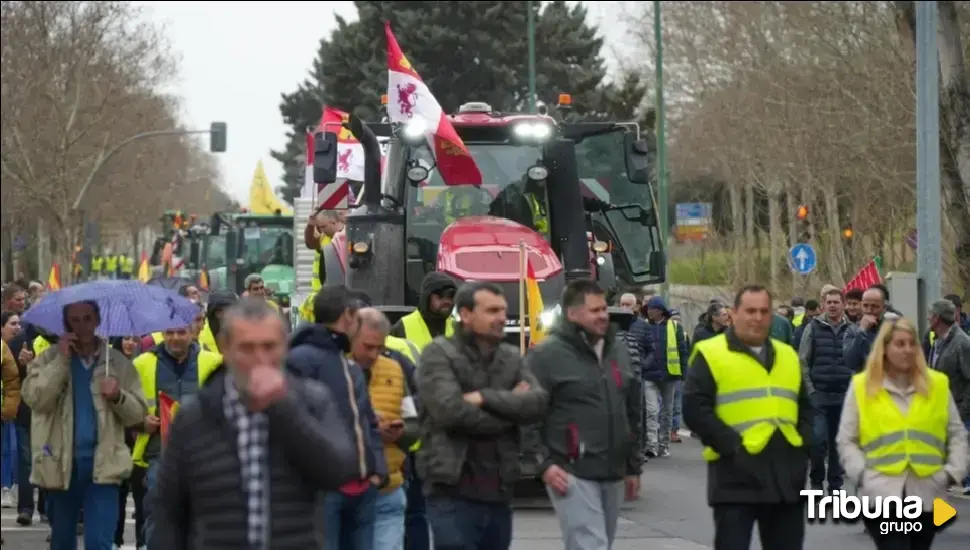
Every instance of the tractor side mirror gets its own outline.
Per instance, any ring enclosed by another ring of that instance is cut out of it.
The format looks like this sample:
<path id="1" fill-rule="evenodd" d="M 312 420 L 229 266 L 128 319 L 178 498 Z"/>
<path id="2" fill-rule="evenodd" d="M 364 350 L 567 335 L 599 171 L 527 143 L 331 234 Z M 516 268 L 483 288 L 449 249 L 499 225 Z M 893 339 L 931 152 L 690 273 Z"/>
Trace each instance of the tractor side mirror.
<path id="1" fill-rule="evenodd" d="M 332 132 L 319 132 L 314 135 L 314 157 L 313 174 L 314 182 L 319 185 L 323 185 L 334 183 L 337 178 L 337 134 Z"/>
<path id="2" fill-rule="evenodd" d="M 649 154 L 649 148 L 646 140 L 641 139 L 637 139 L 636 135 L 631 132 L 624 133 L 624 151 L 626 167 L 628 178 L 632 183 L 639 184 L 645 184 L 649 183 L 649 171 L 650 167 Z"/>

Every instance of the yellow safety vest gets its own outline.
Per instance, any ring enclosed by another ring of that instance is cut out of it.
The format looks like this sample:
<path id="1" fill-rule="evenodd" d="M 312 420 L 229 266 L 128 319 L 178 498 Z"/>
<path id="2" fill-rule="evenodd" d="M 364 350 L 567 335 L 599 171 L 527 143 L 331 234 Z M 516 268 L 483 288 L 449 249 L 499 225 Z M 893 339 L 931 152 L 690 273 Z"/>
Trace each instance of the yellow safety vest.
<path id="1" fill-rule="evenodd" d="M 101 272 L 103 263 L 103 258 L 99 256 L 94 256 L 91 260 L 91 270 L 95 272 Z"/>
<path id="2" fill-rule="evenodd" d="M 394 360 L 380 355 L 370 368 L 368 392 L 371 403 L 376 413 L 387 421 L 402 419 L 401 402 L 407 394 L 406 383 L 403 368 Z M 407 454 L 394 443 L 384 444 L 384 451 L 388 472 L 388 484 L 384 491 L 395 489 L 403 484 L 403 465 Z"/>
<path id="3" fill-rule="evenodd" d="M 544 235 L 549 235 L 549 222 L 545 207 L 533 193 L 526 193 L 525 195 L 529 204 L 532 214 L 532 218 L 536 231 Z"/>
<path id="4" fill-rule="evenodd" d="M 122 273 L 129 274 L 133 273 L 134 267 L 134 262 L 132 258 L 128 257 L 122 257 Z"/>
<path id="5" fill-rule="evenodd" d="M 157 406 L 156 377 L 158 358 L 154 352 L 147 352 L 140 355 L 132 362 L 138 374 L 144 395 L 148 405 L 148 415 L 157 415 Z M 222 364 L 222 356 L 216 353 L 200 350 L 197 360 L 198 368 L 198 382 L 200 389 L 208 378 Z M 151 435 L 143 432 L 138 434 L 132 452 L 132 459 L 135 464 L 144 467 L 149 465 L 142 459 Z"/>
<path id="6" fill-rule="evenodd" d="M 406 339 L 388 335 L 385 340 L 385 347 L 389 349 L 400 353 L 409 359 L 416 365 L 419 357 L 420 357 L 420 351 L 418 347 L 407 340 Z"/>
<path id="7" fill-rule="evenodd" d="M 164 340 L 164 334 L 161 332 L 155 332 L 151 335 L 155 345 L 161 344 Z"/>
<path id="8" fill-rule="evenodd" d="M 416 310 L 402 318 L 403 327 L 405 328 L 406 339 L 420 350 L 423 350 L 433 339 L 427 326 L 419 310 Z M 452 319 L 450 317 L 446 322 L 445 332 L 444 336 L 449 337 L 454 334 L 454 328 Z"/>
<path id="9" fill-rule="evenodd" d="M 803 314 L 796 315 L 793 319 L 792 323 L 794 327 L 798 327 L 802 325 L 804 321 L 805 317 L 805 316 L 804 312 Z"/>
<path id="10" fill-rule="evenodd" d="M 109 256 L 105 261 L 107 271 L 112 272 L 116 271 L 117 267 L 117 257 L 113 256 Z"/>
<path id="11" fill-rule="evenodd" d="M 708 364 L 717 388 L 715 411 L 716 416 L 740 434 L 745 451 L 753 455 L 760 453 L 778 429 L 792 446 L 801 447 L 804 441 L 797 430 L 798 412 L 798 398 L 801 382 L 801 371 L 798 357 L 793 348 L 773 339 L 769 340 L 774 352 L 774 363 L 770 372 L 749 354 L 733 351 L 729 348 L 727 337 L 723 334 L 696 344 L 695 352 L 703 355 Z M 713 448 L 705 447 L 703 457 L 710 462 L 718 460 L 720 456 Z"/>
<path id="12" fill-rule="evenodd" d="M 52 343 L 46 338 L 41 336 L 37 336 L 33 341 L 32 346 L 32 350 L 35 358 L 40 356 L 41 354 L 52 346 Z"/>
<path id="13" fill-rule="evenodd" d="M 942 469 L 946 459 L 946 444 L 950 393 L 948 376 L 940 372 L 928 370 L 928 395 L 916 394 L 905 414 L 901 412 L 886 389 L 881 388 L 875 396 L 869 395 L 866 389 L 866 372 L 853 376 L 855 394 L 859 411 L 859 443 L 866 457 L 866 467 L 887 475 L 900 475 L 909 467 L 918 477 L 929 477 Z"/>
<path id="14" fill-rule="evenodd" d="M 323 248 L 332 242 L 332 237 L 325 235 L 321 235 L 319 242 L 319 248 L 316 252 L 312 270 L 313 278 L 311 282 L 311 288 L 314 292 L 319 290 L 322 286 L 319 277 L 322 259 L 322 252 Z"/>
<path id="15" fill-rule="evenodd" d="M 315 322 L 315 316 L 313 310 L 313 302 L 317 292 L 316 290 L 309 295 L 307 297 L 299 307 L 300 317 L 304 320 L 311 322 Z"/>
<path id="16" fill-rule="evenodd" d="M 675 321 L 668 321 L 666 327 L 666 348 L 667 368 L 669 375 L 678 376 L 682 375 L 682 369 L 680 359 L 679 347 L 676 336 L 678 325 Z"/>
<path id="17" fill-rule="evenodd" d="M 214 336 L 209 325 L 208 319 L 207 318 L 200 332 L 198 340 L 203 349 L 213 352 L 218 352 L 219 349 Z"/>

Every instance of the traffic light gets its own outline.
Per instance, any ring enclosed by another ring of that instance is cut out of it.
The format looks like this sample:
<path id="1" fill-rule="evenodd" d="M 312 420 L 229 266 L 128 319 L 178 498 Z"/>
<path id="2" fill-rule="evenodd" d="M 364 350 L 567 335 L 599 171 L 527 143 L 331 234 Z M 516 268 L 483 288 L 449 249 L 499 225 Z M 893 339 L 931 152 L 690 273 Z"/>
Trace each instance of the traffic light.
<path id="1" fill-rule="evenodd" d="M 224 122 L 212 122 L 210 128 L 210 151 L 214 153 L 221 153 L 226 151 L 227 143 L 227 124 Z"/>
<path id="2" fill-rule="evenodd" d="M 848 224 L 843 227 L 841 234 L 842 238 L 847 242 L 851 242 L 854 236 L 854 230 L 852 224 Z"/>
<path id="3" fill-rule="evenodd" d="M 812 226 L 809 214 L 810 214 L 809 207 L 806 205 L 801 205 L 796 209 L 795 217 L 797 221 L 797 228 L 798 242 L 803 243 L 807 243 L 811 241 L 812 233 Z"/>

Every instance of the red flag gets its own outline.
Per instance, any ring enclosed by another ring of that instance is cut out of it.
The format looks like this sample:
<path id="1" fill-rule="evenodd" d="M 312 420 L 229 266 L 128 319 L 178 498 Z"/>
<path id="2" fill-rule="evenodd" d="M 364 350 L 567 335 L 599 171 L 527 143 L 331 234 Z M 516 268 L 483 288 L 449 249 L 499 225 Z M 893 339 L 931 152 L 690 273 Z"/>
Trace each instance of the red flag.
<path id="1" fill-rule="evenodd" d="M 874 285 L 882 282 L 876 259 L 872 259 L 867 262 L 847 284 L 843 287 L 843 293 L 853 289 L 859 289 L 864 291 Z"/>
<path id="2" fill-rule="evenodd" d="M 446 185 L 471 185 L 480 186 L 482 182 L 481 172 L 436 99 L 403 53 L 391 29 L 389 21 L 385 26 L 389 77 L 388 86 L 388 115 L 391 122 L 405 124 L 424 134 L 434 154 L 437 170 Z"/>
<path id="3" fill-rule="evenodd" d="M 59 266 L 58 264 L 54 263 L 51 267 L 47 283 L 47 289 L 51 291 L 56 291 L 61 289 L 61 285 L 60 282 L 61 278 Z"/>
<path id="4" fill-rule="evenodd" d="M 164 392 L 159 392 L 158 397 L 158 416 L 160 420 L 160 432 L 163 446 L 167 440 L 171 424 L 179 405 L 179 403 Z"/>

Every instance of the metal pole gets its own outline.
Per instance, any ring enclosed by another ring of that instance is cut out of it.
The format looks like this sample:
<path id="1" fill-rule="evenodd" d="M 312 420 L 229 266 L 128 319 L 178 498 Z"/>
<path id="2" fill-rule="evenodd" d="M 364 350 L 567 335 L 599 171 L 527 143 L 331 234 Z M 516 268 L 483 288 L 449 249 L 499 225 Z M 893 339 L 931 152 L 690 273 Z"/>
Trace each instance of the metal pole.
<path id="1" fill-rule="evenodd" d="M 918 233 L 917 274 L 920 281 L 919 308 L 919 320 L 921 331 L 925 331 L 925 315 L 931 302 L 942 297 L 942 265 L 941 250 L 942 246 L 939 132 L 939 79 L 937 37 L 937 1 L 932 1 L 915 2 L 916 81 L 917 181 L 917 227 Z"/>
<path id="2" fill-rule="evenodd" d="M 528 46 L 528 75 L 529 97 L 529 112 L 533 114 L 537 113 L 536 82 L 536 64 L 535 41 L 535 16 L 533 6 L 533 1 L 526 2 L 527 8 L 527 24 Z"/>
<path id="3" fill-rule="evenodd" d="M 657 149 L 657 178 L 659 189 L 659 213 L 660 233 L 664 254 L 665 277 L 660 289 L 661 295 L 665 300 L 669 300 L 669 253 L 668 249 L 669 217 L 668 179 L 665 137 L 665 105 L 663 89 L 663 56 L 661 6 L 659 0 L 654 0 L 654 25 L 656 57 L 655 63 L 656 81 L 656 127 Z"/>

